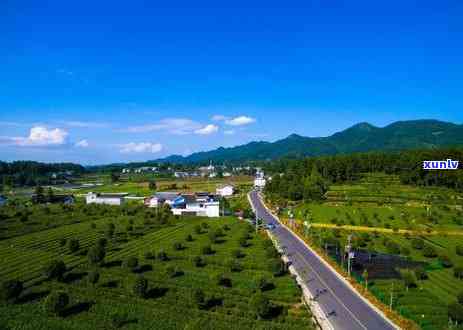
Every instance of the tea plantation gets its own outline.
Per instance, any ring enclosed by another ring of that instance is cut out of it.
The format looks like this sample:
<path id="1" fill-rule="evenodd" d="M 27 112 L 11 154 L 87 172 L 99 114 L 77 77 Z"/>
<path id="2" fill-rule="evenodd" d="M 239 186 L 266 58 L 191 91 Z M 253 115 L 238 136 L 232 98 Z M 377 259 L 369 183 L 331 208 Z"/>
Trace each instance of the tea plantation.
<path id="1" fill-rule="evenodd" d="M 212 219 L 189 217 L 175 218 L 166 210 L 152 210 L 137 206 L 118 207 L 74 205 L 24 206 L 21 202 L 0 209 L 0 280 L 3 300 L 0 304 L 0 329 L 13 329 L 226 329 L 307 329 L 312 327 L 310 313 L 301 302 L 301 293 L 294 280 L 286 273 L 277 253 L 264 233 L 256 234 L 250 226 L 231 217 Z"/>

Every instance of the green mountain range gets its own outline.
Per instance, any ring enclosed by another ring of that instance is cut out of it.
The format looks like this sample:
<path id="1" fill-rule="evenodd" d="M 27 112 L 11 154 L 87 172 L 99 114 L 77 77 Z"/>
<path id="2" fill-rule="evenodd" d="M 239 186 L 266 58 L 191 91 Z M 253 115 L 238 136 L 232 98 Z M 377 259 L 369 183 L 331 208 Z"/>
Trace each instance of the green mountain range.
<path id="1" fill-rule="evenodd" d="M 211 161 L 218 163 L 225 162 L 240 162 L 277 159 L 283 157 L 295 157 L 329 155 L 358 152 L 375 151 L 394 151 L 406 149 L 426 149 L 447 146 L 463 145 L 463 126 L 451 123 L 434 120 L 415 120 L 411 121 L 398 121 L 384 127 L 377 127 L 367 123 L 359 123 L 347 129 L 327 137 L 305 137 L 295 134 L 274 142 L 252 142 L 247 144 L 229 148 L 220 147 L 214 150 L 194 153 L 188 156 L 173 155 L 166 158 L 157 160 L 161 162 L 182 163 L 203 163 Z"/>

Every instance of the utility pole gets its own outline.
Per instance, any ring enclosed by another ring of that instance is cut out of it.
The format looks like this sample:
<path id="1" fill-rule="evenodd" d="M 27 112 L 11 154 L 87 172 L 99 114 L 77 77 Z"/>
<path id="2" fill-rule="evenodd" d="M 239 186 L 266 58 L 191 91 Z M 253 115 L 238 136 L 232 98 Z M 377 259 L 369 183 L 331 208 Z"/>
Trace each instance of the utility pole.
<path id="1" fill-rule="evenodd" d="M 394 282 L 392 282 L 390 296 L 390 310 L 392 310 L 393 302 L 393 294 L 394 286 Z"/>
<path id="2" fill-rule="evenodd" d="M 347 255 L 348 261 L 347 259 L 348 265 L 348 275 L 350 278 L 351 272 L 351 241 L 352 235 L 349 235 L 348 238 L 347 244 L 345 248 L 346 253 L 347 251 Z"/>

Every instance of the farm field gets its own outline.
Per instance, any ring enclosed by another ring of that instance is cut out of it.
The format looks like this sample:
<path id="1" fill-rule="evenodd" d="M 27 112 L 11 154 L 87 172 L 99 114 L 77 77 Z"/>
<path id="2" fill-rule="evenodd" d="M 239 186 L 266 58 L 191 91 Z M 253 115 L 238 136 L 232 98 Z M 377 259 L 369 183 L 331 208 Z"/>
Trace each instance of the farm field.
<path id="1" fill-rule="evenodd" d="M 24 290 L 15 302 L 0 303 L 0 325 L 8 329 L 200 329 L 311 329 L 310 313 L 301 302 L 301 293 L 294 280 L 287 274 L 281 272 L 281 263 L 269 239 L 262 233 L 256 234 L 247 224 L 232 217 L 213 219 L 173 217 L 165 210 L 156 211 L 140 207 L 74 206 L 69 208 L 55 207 L 46 212 L 42 205 L 28 211 L 29 218 L 41 222 L 46 217 L 54 227 L 32 225 L 29 230 L 2 231 L 3 236 L 0 242 L 0 281 L 19 280 L 24 283 Z M 61 290 L 69 295 L 69 304 L 56 316 L 49 316 L 45 309 L 47 297 Z M 43 270 L 53 259 L 65 262 L 66 270 L 61 278 L 49 279 Z M 104 261 L 91 266 L 87 253 L 102 239 L 106 240 Z M 25 226 L 32 220 L 22 222 L 14 207 L 9 205 L 8 210 L 2 210 L 2 224 Z M 270 301 L 265 314 L 255 311 L 253 299 L 256 295 Z M 148 282 L 147 292 L 141 297 L 133 287 L 142 278 Z M 72 240 L 78 240 L 78 247 L 71 252 Z M 95 284 L 90 279 L 95 272 L 100 275 Z"/>
<path id="2" fill-rule="evenodd" d="M 401 185 L 395 177 L 382 174 L 369 175 L 356 183 L 330 187 L 325 201 L 318 203 L 302 203 L 291 207 L 295 220 L 293 228 L 340 266 L 347 270 L 342 251 L 347 244 L 349 235 L 356 255 L 353 264 L 353 273 L 357 280 L 364 285 L 367 279 L 369 291 L 387 306 L 391 304 L 396 311 L 405 317 L 411 319 L 423 329 L 443 329 L 448 327 L 448 305 L 457 301 L 457 295 L 463 291 L 463 219 L 461 194 L 449 189 L 413 187 Z M 288 222 L 288 209 L 280 211 L 282 216 Z M 309 230 L 303 226 L 305 220 L 314 225 Z"/>

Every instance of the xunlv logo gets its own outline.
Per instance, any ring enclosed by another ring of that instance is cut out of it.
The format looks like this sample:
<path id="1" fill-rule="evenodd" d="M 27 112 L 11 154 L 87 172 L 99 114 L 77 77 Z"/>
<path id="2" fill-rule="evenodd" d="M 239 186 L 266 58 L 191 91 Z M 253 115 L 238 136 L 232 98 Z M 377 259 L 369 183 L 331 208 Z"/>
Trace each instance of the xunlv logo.
<path id="1" fill-rule="evenodd" d="M 423 161 L 423 169 L 426 169 L 430 170 L 435 169 L 448 169 L 453 170 L 458 169 L 458 167 L 459 161 L 454 161 L 450 159 L 445 160 L 447 161 Z"/>

